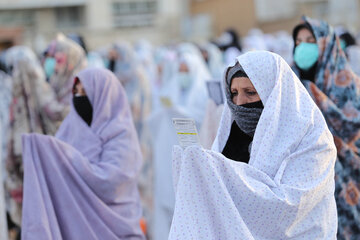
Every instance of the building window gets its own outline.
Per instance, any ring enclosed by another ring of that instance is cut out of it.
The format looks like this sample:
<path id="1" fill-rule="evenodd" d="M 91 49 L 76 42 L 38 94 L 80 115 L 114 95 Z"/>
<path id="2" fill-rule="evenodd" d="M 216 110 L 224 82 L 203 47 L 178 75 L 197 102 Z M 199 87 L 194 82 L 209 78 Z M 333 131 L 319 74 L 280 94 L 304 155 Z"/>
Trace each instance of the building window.
<path id="1" fill-rule="evenodd" d="M 79 27 L 83 25 L 84 15 L 83 7 L 61 7 L 55 9 L 56 20 L 56 24 L 58 28 L 60 28 Z"/>
<path id="2" fill-rule="evenodd" d="M 112 7 L 113 23 L 115 27 L 136 27 L 149 26 L 153 25 L 157 9 L 157 4 L 156 0 L 142 0 L 128 1 L 130 0 L 125 1 L 117 0 L 118 1 L 113 1 L 111 7 Z"/>
<path id="3" fill-rule="evenodd" d="M 0 23 L 1 25 L 12 26 L 30 26 L 34 24 L 34 12 L 29 10 L 2 10 L 4 11 L 0 11 Z"/>

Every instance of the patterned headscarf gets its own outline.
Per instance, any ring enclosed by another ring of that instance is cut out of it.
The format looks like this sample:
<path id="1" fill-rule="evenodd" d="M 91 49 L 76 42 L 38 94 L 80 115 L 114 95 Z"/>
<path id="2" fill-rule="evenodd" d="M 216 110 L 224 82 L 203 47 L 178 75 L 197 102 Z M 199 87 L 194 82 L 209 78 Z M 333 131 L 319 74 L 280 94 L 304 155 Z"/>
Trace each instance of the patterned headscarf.
<path id="1" fill-rule="evenodd" d="M 49 81 L 57 96 L 57 99 L 65 104 L 69 105 L 72 96 L 73 76 L 83 69 L 87 66 L 87 61 L 85 53 L 81 46 L 76 43 L 62 34 L 58 34 L 58 35 L 49 45 L 46 51 L 46 57 L 51 57 L 55 58 L 56 62 L 55 73 L 51 76 Z"/>
<path id="2" fill-rule="evenodd" d="M 310 25 L 316 39 L 319 49 L 319 58 L 314 83 L 307 81 L 302 81 L 316 103 L 321 110 L 334 137 L 338 152 L 338 160 L 336 163 L 336 194 L 339 222 L 338 239 L 356 239 L 360 238 L 360 175 L 359 175 L 360 163 L 360 79 L 351 69 L 346 59 L 346 57 L 340 45 L 339 39 L 336 35 L 333 28 L 323 21 L 314 20 L 307 17 L 303 17 L 303 21 Z"/>
<path id="3" fill-rule="evenodd" d="M 7 210 L 13 222 L 19 225 L 21 224 L 22 187 L 23 171 L 21 135 L 25 133 L 34 133 L 54 134 L 60 122 L 63 118 L 67 111 L 65 106 L 57 102 L 54 94 L 50 86 L 46 81 L 44 72 L 35 54 L 30 48 L 23 46 L 15 46 L 6 51 L 6 65 L 11 71 L 11 76 L 12 86 L 11 97 L 7 143 L 6 170 L 5 187 L 7 199 Z M 6 101 L 6 99 L 1 99 L 1 101 Z"/>

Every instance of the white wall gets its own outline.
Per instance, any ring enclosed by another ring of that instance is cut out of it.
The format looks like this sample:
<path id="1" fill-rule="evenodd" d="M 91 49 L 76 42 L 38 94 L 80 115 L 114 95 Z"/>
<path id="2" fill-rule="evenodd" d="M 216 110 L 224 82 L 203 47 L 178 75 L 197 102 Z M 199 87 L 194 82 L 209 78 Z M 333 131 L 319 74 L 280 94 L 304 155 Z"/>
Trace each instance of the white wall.
<path id="1" fill-rule="evenodd" d="M 329 14 L 328 19 L 331 24 L 335 26 L 338 25 L 342 25 L 346 26 L 349 30 L 354 31 L 358 30 L 357 27 L 358 27 L 359 19 L 359 1 L 357 0 L 329 0 Z"/>
<path id="2" fill-rule="evenodd" d="M 296 1 L 292 0 L 254 0 L 255 2 L 255 11 L 257 18 L 260 22 L 273 21 L 289 18 L 293 17 L 296 13 Z"/>
<path id="3" fill-rule="evenodd" d="M 85 20 L 88 30 L 92 31 L 93 30 L 108 30 L 112 28 L 112 23 L 111 0 L 88 0 L 88 3 L 85 9 Z"/>

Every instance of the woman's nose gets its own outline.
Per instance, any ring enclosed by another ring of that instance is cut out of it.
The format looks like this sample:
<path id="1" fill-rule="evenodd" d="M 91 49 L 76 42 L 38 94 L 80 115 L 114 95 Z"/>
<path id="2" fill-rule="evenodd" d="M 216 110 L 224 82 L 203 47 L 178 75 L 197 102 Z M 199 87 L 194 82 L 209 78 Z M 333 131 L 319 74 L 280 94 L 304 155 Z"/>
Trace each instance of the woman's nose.
<path id="1" fill-rule="evenodd" d="M 246 104 L 246 100 L 243 96 L 239 95 L 237 96 L 236 96 L 234 100 L 235 100 L 234 103 L 234 104 L 239 105 L 241 105 Z"/>

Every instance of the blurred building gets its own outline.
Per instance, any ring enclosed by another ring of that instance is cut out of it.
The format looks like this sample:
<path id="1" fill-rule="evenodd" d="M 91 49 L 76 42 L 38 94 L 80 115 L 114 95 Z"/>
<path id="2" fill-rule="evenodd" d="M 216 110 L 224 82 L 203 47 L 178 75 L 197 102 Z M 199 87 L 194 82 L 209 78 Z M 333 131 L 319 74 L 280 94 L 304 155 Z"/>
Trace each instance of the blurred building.
<path id="1" fill-rule="evenodd" d="M 0 0 L 0 49 L 19 43 L 23 43 L 32 47 L 37 51 L 40 51 L 48 41 L 54 37 L 56 33 L 60 31 L 66 34 L 71 33 L 78 33 L 84 36 L 90 49 L 108 44 L 120 39 L 132 40 L 136 39 L 145 38 L 155 43 L 179 39 L 181 26 L 180 21 L 185 8 L 182 0 L 66 0 Z"/>
<path id="2" fill-rule="evenodd" d="M 210 25 L 212 31 L 210 35 L 218 35 L 229 27 L 236 29 L 243 37 L 252 28 L 258 28 L 266 32 L 275 32 L 280 30 L 284 30 L 291 32 L 294 26 L 299 22 L 302 15 L 306 15 L 316 18 L 323 19 L 335 26 L 342 25 L 355 33 L 360 32 L 360 23 L 359 18 L 360 6 L 360 0 L 284 0 L 223 0 L 190 0 L 190 17 L 192 21 L 193 30 L 192 34 L 196 35 L 197 29 L 203 29 Z M 207 24 L 203 23 L 201 27 L 197 27 L 198 18 L 207 20 Z"/>
<path id="3" fill-rule="evenodd" d="M 249 30 L 257 25 L 257 21 L 255 13 L 256 12 L 254 0 L 191 0 L 190 9 L 192 20 L 193 31 L 195 34 L 208 26 L 211 26 L 211 30 L 208 35 L 214 36 L 218 35 L 223 31 L 229 28 L 232 28 L 236 30 L 242 35 L 246 34 Z M 198 24 L 199 18 L 205 19 L 207 18 L 208 24 Z"/>
<path id="4" fill-rule="evenodd" d="M 89 48 L 92 49 L 109 44 L 120 39 L 131 40 L 145 38 L 156 44 L 174 42 L 181 40 L 191 40 L 200 41 L 218 36 L 221 32 L 230 27 L 236 29 L 243 37 L 252 28 L 259 28 L 265 32 L 274 32 L 280 30 L 291 32 L 292 28 L 298 23 L 302 14 L 312 17 L 324 19 L 335 25 L 342 25 L 355 32 L 360 31 L 359 11 L 360 0 L 243 0 L 0 0 L 0 50 L 15 44 L 25 44 L 32 47 L 38 52 L 60 31 L 66 34 L 77 33 L 83 35 Z"/>
<path id="5" fill-rule="evenodd" d="M 294 25 L 299 22 L 301 15 L 306 15 L 311 17 L 325 20 L 334 26 L 342 25 L 354 33 L 360 32 L 359 11 L 360 13 L 360 0 L 344 0 L 340 1 L 336 0 L 278 0 L 274 1 L 260 0 L 256 0 L 258 25 L 262 29 L 266 32 L 272 32 L 281 29 L 292 31 Z M 272 8 L 272 12 L 268 10 Z"/>

